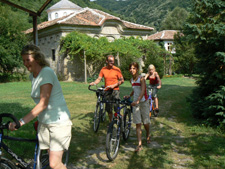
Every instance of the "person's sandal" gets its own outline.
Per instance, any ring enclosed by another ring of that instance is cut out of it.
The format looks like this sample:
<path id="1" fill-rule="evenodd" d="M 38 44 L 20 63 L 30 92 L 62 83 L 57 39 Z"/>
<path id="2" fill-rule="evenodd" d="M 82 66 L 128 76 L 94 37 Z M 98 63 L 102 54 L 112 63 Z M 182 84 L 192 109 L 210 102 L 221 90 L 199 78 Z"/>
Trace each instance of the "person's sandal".
<path id="1" fill-rule="evenodd" d="M 137 148 L 135 150 L 136 153 L 140 152 L 142 149 L 142 145 L 141 145 L 137 146 Z"/>
<path id="2" fill-rule="evenodd" d="M 150 136 L 149 136 L 145 139 L 147 140 L 147 144 L 150 144 L 151 143 L 150 138 Z"/>

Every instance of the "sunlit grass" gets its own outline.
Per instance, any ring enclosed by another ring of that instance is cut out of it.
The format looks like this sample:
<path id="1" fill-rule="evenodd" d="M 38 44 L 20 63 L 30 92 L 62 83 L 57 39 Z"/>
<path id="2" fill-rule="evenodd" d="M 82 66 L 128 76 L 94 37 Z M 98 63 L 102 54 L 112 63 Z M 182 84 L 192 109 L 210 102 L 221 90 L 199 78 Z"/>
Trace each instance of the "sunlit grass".
<path id="1" fill-rule="evenodd" d="M 114 162 L 101 161 L 101 159 L 95 163 L 85 164 L 85 159 L 89 151 L 94 151 L 99 148 L 105 149 L 105 142 L 108 120 L 100 124 L 99 132 L 93 133 L 93 112 L 95 108 L 96 101 L 96 97 L 95 93 L 88 90 L 88 84 L 73 82 L 61 82 L 61 84 L 66 101 L 71 114 L 73 125 L 72 133 L 73 135 L 70 148 L 70 163 L 79 166 L 85 165 L 89 168 L 162 168 L 172 168 L 183 166 L 189 168 L 225 168 L 225 138 L 224 134 L 217 130 L 206 126 L 192 117 L 190 105 L 186 99 L 189 96 L 196 85 L 194 79 L 178 77 L 174 78 L 162 78 L 162 88 L 158 91 L 160 113 L 159 117 L 151 119 L 151 131 L 152 141 L 158 144 L 159 148 L 152 148 L 147 146 L 145 142 L 145 132 L 143 129 L 143 144 L 144 150 L 137 154 L 132 151 L 125 151 L 122 147 L 117 158 Z M 31 86 L 31 82 L 17 82 L 15 83 L 4 83 L 0 84 L 0 109 L 1 113 L 14 113 L 16 117 L 21 118 L 31 110 L 35 105 L 30 96 Z M 34 146 L 26 143 L 20 144 L 19 142 L 13 143 L 10 142 L 10 146 L 14 150 L 26 158 L 32 157 Z M 36 135 L 30 122 L 17 131 L 13 132 L 9 132 L 9 135 L 14 136 L 34 138 Z M 121 138 L 121 147 L 126 146 L 135 148 L 137 144 L 134 124 L 131 133 L 131 138 L 125 143 Z M 131 93 L 131 84 L 127 81 L 120 87 L 121 97 Z M 105 153 L 103 153 L 105 159 Z"/>

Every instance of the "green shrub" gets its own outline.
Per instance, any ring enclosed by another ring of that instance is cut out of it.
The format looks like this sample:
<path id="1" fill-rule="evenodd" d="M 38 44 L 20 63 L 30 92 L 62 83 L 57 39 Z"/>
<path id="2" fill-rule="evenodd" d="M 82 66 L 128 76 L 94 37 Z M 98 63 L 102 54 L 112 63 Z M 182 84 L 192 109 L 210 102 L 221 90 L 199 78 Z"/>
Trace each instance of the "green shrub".
<path id="1" fill-rule="evenodd" d="M 0 73 L 0 82 L 2 83 L 7 82 L 22 81 L 27 81 L 28 79 L 28 75 L 19 73 Z"/>

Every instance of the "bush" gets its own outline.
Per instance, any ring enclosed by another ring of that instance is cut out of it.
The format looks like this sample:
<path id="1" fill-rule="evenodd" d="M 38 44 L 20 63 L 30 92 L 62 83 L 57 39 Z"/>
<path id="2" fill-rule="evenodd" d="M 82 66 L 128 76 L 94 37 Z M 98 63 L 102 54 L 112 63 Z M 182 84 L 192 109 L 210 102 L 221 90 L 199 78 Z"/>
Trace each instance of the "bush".
<path id="1" fill-rule="evenodd" d="M 0 82 L 3 83 L 7 82 L 22 81 L 27 81 L 28 79 L 28 75 L 19 73 L 0 73 Z"/>

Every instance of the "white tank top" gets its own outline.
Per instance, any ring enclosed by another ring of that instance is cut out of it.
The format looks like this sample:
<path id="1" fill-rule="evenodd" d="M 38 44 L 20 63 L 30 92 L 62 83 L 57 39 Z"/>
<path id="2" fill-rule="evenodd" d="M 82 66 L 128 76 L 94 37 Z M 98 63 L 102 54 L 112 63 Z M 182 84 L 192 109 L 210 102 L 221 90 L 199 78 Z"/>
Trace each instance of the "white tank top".
<path id="1" fill-rule="evenodd" d="M 134 99 L 135 102 L 138 98 L 141 92 L 141 77 L 140 75 L 136 81 L 134 81 L 132 77 L 131 82 L 134 93 L 133 97 Z M 143 102 L 147 100 L 148 98 L 146 87 L 145 86 L 145 91 L 144 95 L 140 101 L 141 102 Z"/>

